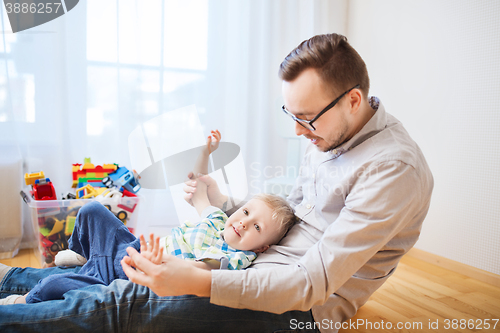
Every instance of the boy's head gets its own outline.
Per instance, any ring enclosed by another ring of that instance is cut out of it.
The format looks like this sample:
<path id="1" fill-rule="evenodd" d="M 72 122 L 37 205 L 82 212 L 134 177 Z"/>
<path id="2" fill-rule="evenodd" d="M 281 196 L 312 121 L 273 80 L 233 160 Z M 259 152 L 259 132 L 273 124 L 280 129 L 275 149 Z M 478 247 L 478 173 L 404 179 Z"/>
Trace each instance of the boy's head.
<path id="1" fill-rule="evenodd" d="M 258 194 L 249 201 L 229 217 L 225 223 L 224 240 L 231 246 L 240 250 L 246 250 L 258 253 L 266 251 L 270 245 L 278 243 L 288 230 L 295 222 L 296 218 L 293 210 L 284 199 L 278 196 L 267 194 Z"/>

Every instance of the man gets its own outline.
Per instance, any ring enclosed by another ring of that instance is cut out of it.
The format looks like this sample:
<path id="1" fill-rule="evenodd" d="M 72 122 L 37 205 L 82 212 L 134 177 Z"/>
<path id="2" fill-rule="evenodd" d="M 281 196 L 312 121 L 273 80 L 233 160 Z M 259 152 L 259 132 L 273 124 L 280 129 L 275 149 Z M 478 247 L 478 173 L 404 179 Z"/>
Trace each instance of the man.
<path id="1" fill-rule="evenodd" d="M 116 295 L 112 300 L 106 299 L 103 306 L 119 308 L 112 313 L 116 319 L 124 302 L 133 302 L 135 308 L 151 309 L 152 314 L 135 310 L 125 316 L 127 322 L 139 319 L 154 328 L 163 320 L 165 328 L 184 322 L 185 329 L 224 331 L 266 331 L 301 328 L 325 331 L 337 331 L 342 322 L 350 318 L 387 279 L 393 272 L 400 259 L 417 241 L 422 222 L 428 210 L 433 184 L 431 173 L 420 150 L 397 120 L 388 114 L 378 99 L 368 98 L 369 80 L 364 62 L 343 36 L 332 34 L 313 37 L 300 45 L 287 56 L 280 68 L 284 101 L 283 111 L 295 120 L 296 133 L 311 140 L 302 163 L 300 174 L 288 200 L 293 205 L 300 220 L 280 243 L 259 256 L 252 267 L 244 271 L 205 271 L 190 267 L 180 259 L 171 256 L 165 265 L 154 265 L 131 248 L 121 264 L 132 282 L 150 287 L 158 296 L 191 294 L 203 297 L 159 298 L 150 293 L 151 301 L 144 300 L 145 289 L 130 284 L 109 286 Z M 224 199 L 211 179 L 201 179 L 208 183 L 211 203 L 220 206 Z M 92 323 L 87 314 L 100 307 L 84 301 L 79 306 L 85 311 L 83 323 Z M 94 290 L 87 288 L 78 291 L 86 298 L 92 292 L 105 293 L 110 289 Z M 190 314 L 175 321 L 171 318 L 181 316 L 184 311 Z M 131 266 L 138 267 L 144 274 L 134 271 Z M 162 308 L 157 302 L 166 302 Z M 193 182 L 190 192 L 195 191 Z M 49 315 L 43 318 L 57 318 Z"/>

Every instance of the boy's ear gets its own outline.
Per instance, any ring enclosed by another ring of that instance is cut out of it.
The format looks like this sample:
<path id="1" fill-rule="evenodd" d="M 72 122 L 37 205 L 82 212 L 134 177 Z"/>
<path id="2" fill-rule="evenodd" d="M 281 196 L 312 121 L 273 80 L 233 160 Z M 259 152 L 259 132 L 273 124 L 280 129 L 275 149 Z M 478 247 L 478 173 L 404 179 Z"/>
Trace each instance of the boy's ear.
<path id="1" fill-rule="evenodd" d="M 252 251 L 252 252 L 259 253 L 265 252 L 270 246 L 269 245 L 265 245 L 257 249 Z"/>

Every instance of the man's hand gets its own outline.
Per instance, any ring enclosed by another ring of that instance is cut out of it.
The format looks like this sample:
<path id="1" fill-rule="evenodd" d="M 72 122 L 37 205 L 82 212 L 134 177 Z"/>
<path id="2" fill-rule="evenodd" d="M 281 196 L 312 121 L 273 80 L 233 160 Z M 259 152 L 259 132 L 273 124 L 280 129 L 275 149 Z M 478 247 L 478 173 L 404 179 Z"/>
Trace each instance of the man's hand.
<path id="1" fill-rule="evenodd" d="M 196 179 L 191 171 L 188 175 L 189 180 L 185 182 L 184 190 L 185 194 L 184 198 L 189 204 L 193 206 L 192 200 L 194 192 L 196 191 L 198 181 L 206 184 L 207 188 L 207 195 L 211 205 L 222 209 L 223 205 L 228 201 L 228 197 L 222 194 L 219 189 L 217 183 L 214 179 L 207 175 L 201 175 L 200 173 Z"/>
<path id="2" fill-rule="evenodd" d="M 211 272 L 194 266 L 189 262 L 174 256 L 166 256 L 164 264 L 154 264 L 139 253 L 134 248 L 130 247 L 127 250 L 129 256 L 124 257 L 121 262 L 122 267 L 125 273 L 132 282 L 148 287 L 159 296 L 176 296 L 188 294 L 196 295 L 202 297 L 209 297 L 211 290 Z M 133 267 L 137 268 L 140 272 L 134 269 Z"/>
<path id="3" fill-rule="evenodd" d="M 140 255 L 141 255 L 150 261 L 155 264 L 161 264 L 162 260 L 163 253 L 163 249 L 160 248 L 159 241 L 160 238 L 158 237 L 155 238 L 153 233 L 151 233 L 149 242 L 147 242 L 142 234 L 140 236 Z"/>

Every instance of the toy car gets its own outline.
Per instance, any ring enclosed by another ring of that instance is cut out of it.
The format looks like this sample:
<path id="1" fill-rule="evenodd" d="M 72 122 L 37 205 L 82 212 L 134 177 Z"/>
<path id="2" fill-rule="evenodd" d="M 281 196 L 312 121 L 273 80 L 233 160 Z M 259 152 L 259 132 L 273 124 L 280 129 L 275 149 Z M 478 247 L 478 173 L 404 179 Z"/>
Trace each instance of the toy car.
<path id="1" fill-rule="evenodd" d="M 49 178 L 43 178 L 41 179 L 37 179 L 34 184 L 33 187 L 33 198 L 36 200 L 57 200 L 55 190 Z"/>
<path id="2" fill-rule="evenodd" d="M 113 186 L 117 186 L 118 188 L 122 187 L 131 192 L 136 194 L 140 190 L 141 186 L 136 180 L 133 173 L 124 167 L 119 167 L 115 172 L 108 175 L 107 177 L 103 178 L 102 182 L 106 187 L 110 188 Z"/>

